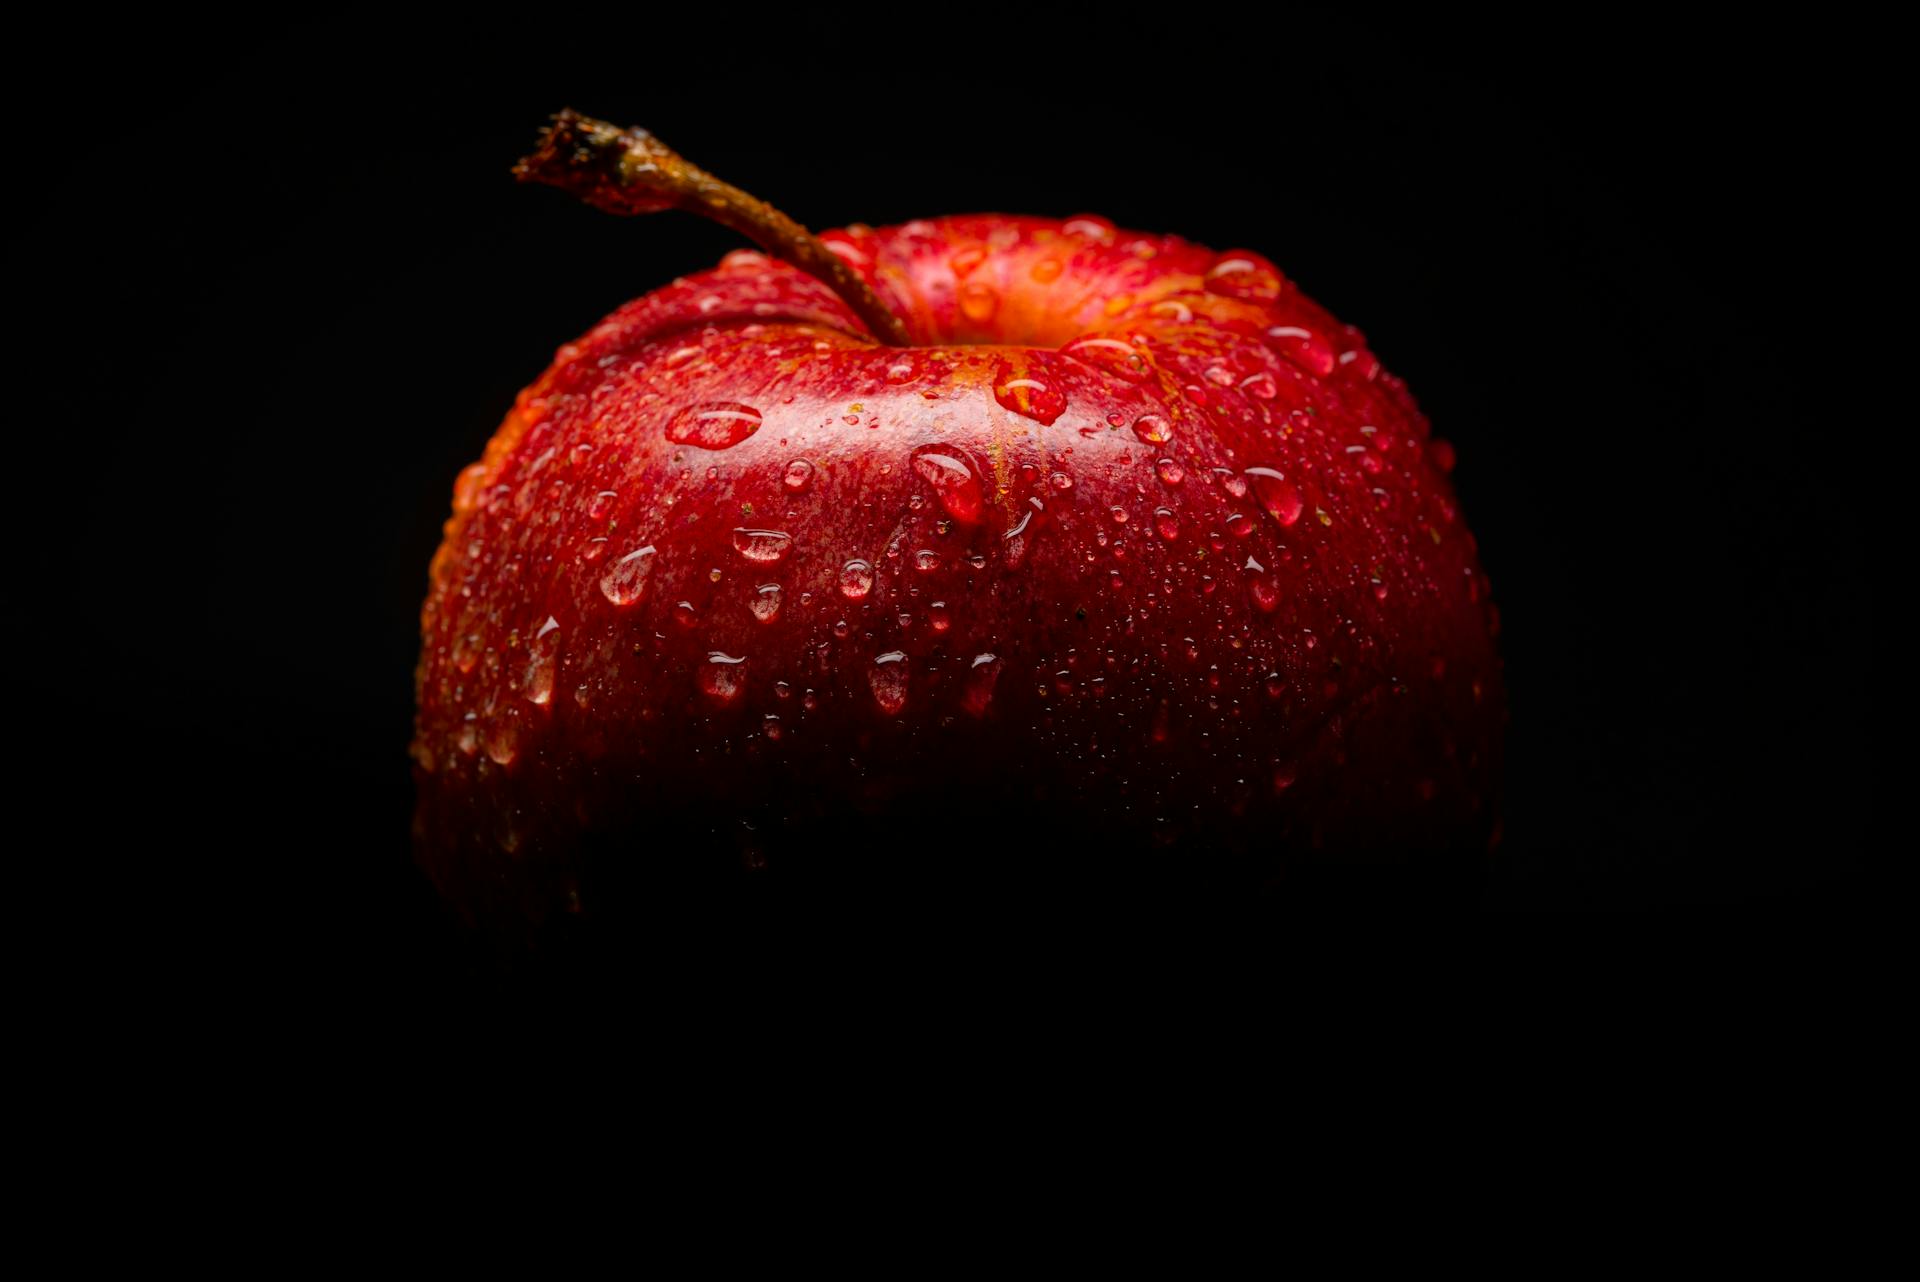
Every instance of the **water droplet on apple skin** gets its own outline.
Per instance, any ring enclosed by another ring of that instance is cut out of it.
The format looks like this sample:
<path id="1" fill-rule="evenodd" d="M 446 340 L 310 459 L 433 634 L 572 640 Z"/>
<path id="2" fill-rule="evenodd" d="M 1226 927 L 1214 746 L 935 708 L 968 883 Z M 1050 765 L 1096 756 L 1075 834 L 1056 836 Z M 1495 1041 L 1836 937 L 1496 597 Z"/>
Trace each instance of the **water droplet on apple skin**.
<path id="1" fill-rule="evenodd" d="M 611 565 L 601 578 L 599 586 L 604 597 L 616 607 L 630 607 L 643 599 L 647 580 L 655 552 L 653 545 L 647 545 L 627 554 Z"/>
<path id="2" fill-rule="evenodd" d="M 783 602 L 783 588 L 778 584 L 771 583 L 760 585 L 748 599 L 749 611 L 760 624 L 770 624 L 776 621 L 780 614 Z"/>
<path id="3" fill-rule="evenodd" d="M 698 683 L 701 693 L 714 703 L 722 707 L 735 705 L 743 695 L 746 682 L 745 657 L 729 655 L 719 651 L 709 652 L 698 672 Z"/>
<path id="4" fill-rule="evenodd" d="M 668 421 L 666 432 L 668 439 L 676 443 L 716 451 L 731 448 L 754 434 L 762 424 L 762 414 L 752 407 L 739 402 L 708 402 L 681 408 Z"/>
<path id="5" fill-rule="evenodd" d="M 876 657 L 868 674 L 869 686 L 876 704 L 886 716 L 897 716 L 906 706 L 909 689 L 908 657 L 902 651 L 892 651 Z"/>
<path id="6" fill-rule="evenodd" d="M 736 528 L 732 535 L 733 547 L 744 559 L 759 564 L 774 564 L 784 559 L 791 547 L 791 535 L 782 531 L 761 529 Z"/>
<path id="7" fill-rule="evenodd" d="M 914 472 L 931 487 L 943 507 L 953 519 L 968 525 L 979 524 L 985 507 L 984 490 L 977 469 L 968 456 L 952 447 L 932 445 L 917 448 L 911 456 L 911 465 Z"/>
<path id="8" fill-rule="evenodd" d="M 994 380 L 994 394 L 996 402 L 1011 412 L 1047 425 L 1053 424 L 1066 410 L 1067 400 L 1043 371 L 1019 368 L 1003 359 L 996 369 Z"/>
<path id="9" fill-rule="evenodd" d="M 875 577 L 873 567 L 869 562 L 856 558 L 846 562 L 841 569 L 838 581 L 839 590 L 846 599 L 856 601 L 864 599 L 873 589 Z"/>
<path id="10" fill-rule="evenodd" d="M 1304 509 L 1304 500 L 1298 489 L 1278 469 L 1257 465 L 1244 470 L 1261 505 L 1283 529 L 1292 527 L 1298 520 Z"/>

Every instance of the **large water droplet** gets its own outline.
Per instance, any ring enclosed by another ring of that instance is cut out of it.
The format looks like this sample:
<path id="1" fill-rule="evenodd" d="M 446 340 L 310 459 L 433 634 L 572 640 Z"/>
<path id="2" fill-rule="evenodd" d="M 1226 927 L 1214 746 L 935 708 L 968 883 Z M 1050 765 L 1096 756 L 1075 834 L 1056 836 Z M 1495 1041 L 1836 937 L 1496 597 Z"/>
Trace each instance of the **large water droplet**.
<path id="1" fill-rule="evenodd" d="M 759 411 L 744 404 L 733 402 L 710 402 L 682 408 L 670 419 L 667 428 L 667 435 L 673 442 L 715 450 L 726 449 L 741 442 L 758 430 L 763 419 Z"/>
<path id="2" fill-rule="evenodd" d="M 1249 584 L 1251 601 L 1262 612 L 1270 613 L 1277 608 L 1280 600 L 1279 586 L 1269 576 L 1262 572 L 1253 574 Z"/>
<path id="3" fill-rule="evenodd" d="M 865 560 L 853 559 L 845 563 L 839 575 L 839 590 L 847 599 L 857 601 L 867 597 L 874 584 L 874 568 Z"/>
<path id="4" fill-rule="evenodd" d="M 1177 540 L 1180 533 L 1179 522 L 1175 513 L 1170 508 L 1160 507 L 1155 510 L 1155 528 L 1161 538 L 1169 542 Z"/>
<path id="5" fill-rule="evenodd" d="M 1183 484 L 1185 476 L 1185 467 L 1173 458 L 1162 458 L 1156 462 L 1156 473 L 1164 485 L 1177 488 Z"/>
<path id="6" fill-rule="evenodd" d="M 701 666 L 698 675 L 698 684 L 703 694 L 719 705 L 728 706 L 737 702 L 745 689 L 745 659 L 714 651 L 708 654 L 706 663 Z"/>
<path id="7" fill-rule="evenodd" d="M 870 687 L 877 704 L 885 715 L 897 715 L 905 706 L 908 695 L 909 675 L 907 657 L 903 651 L 893 651 L 877 657 L 868 675 Z"/>
<path id="8" fill-rule="evenodd" d="M 1173 424 L 1167 416 L 1156 413 L 1148 413 L 1140 416 L 1133 424 L 1132 430 L 1136 437 L 1144 443 L 1153 444 L 1161 444 L 1171 439 L 1174 433 Z"/>
<path id="9" fill-rule="evenodd" d="M 794 459 L 788 464 L 781 482 L 788 491 L 797 492 L 805 490 L 811 481 L 815 467 L 806 459 Z"/>
<path id="10" fill-rule="evenodd" d="M 489 722 L 483 735 L 482 745 L 489 759 L 499 766 L 508 766 L 518 757 L 520 742 L 520 727 L 516 716 L 509 707 Z"/>
<path id="11" fill-rule="evenodd" d="M 1102 371 L 1130 382 L 1142 382 L 1152 375 L 1152 368 L 1145 355 L 1133 345 L 1113 338 L 1088 336 L 1073 340 L 1060 349 L 1066 355 Z"/>
<path id="12" fill-rule="evenodd" d="M 961 700 L 963 709 L 975 717 L 984 717 L 990 705 L 1002 662 L 993 653 L 981 653 L 973 659 L 963 685 Z"/>
<path id="13" fill-rule="evenodd" d="M 1283 528 L 1292 527 L 1303 512 L 1303 499 L 1298 489 L 1277 470 L 1269 467 L 1252 467 L 1244 470 L 1261 505 Z"/>
<path id="14" fill-rule="evenodd" d="M 913 452 L 912 465 L 915 472 L 932 487 L 944 508 L 954 519 L 967 524 L 976 524 L 981 520 L 984 504 L 982 485 L 975 470 L 967 459 L 957 451 L 941 446 L 923 446 Z"/>
<path id="15" fill-rule="evenodd" d="M 1036 376 L 1002 359 L 996 370 L 994 384 L 995 399 L 1003 408 L 1047 425 L 1054 423 L 1066 409 L 1066 397 L 1044 377 Z"/>
<path id="16" fill-rule="evenodd" d="M 764 624 L 772 623 L 779 615 L 783 600 L 783 590 L 779 584 L 770 583 L 759 586 L 748 600 L 749 609 L 757 620 Z"/>
<path id="17" fill-rule="evenodd" d="M 999 304 L 999 294 L 992 286 L 983 282 L 975 282 L 963 286 L 959 291 L 958 297 L 960 310 L 967 319 L 977 324 L 986 324 L 993 319 Z"/>
<path id="18" fill-rule="evenodd" d="M 559 645 L 559 624 L 555 618 L 549 616 L 529 644 L 529 658 L 524 674 L 523 693 L 528 700 L 543 707 L 550 703 L 555 679 L 555 666 Z"/>
<path id="19" fill-rule="evenodd" d="M 791 546 L 791 536 L 784 532 L 771 530 L 736 528 L 732 536 L 734 548 L 747 560 L 763 564 L 777 563 L 786 556 Z"/>
<path id="20" fill-rule="evenodd" d="M 1331 343 L 1311 330 L 1295 326 L 1275 326 L 1266 331 L 1269 345 L 1282 356 L 1299 367 L 1319 377 L 1326 377 L 1332 373 L 1338 357 Z"/>
<path id="21" fill-rule="evenodd" d="M 1260 255 L 1247 251 L 1231 251 L 1217 259 L 1206 275 L 1205 288 L 1210 292 L 1227 297 L 1256 302 L 1267 302 L 1278 298 L 1283 288 L 1283 277 L 1272 263 Z"/>
<path id="22" fill-rule="evenodd" d="M 1060 230 L 1063 235 L 1080 238 L 1104 245 L 1112 244 L 1116 235 L 1116 226 L 1103 216 L 1092 214 L 1080 214 L 1062 224 Z"/>
<path id="23" fill-rule="evenodd" d="M 631 606 L 642 599 L 655 551 L 654 546 L 648 545 L 629 553 L 609 567 L 600 580 L 600 589 L 608 601 L 619 607 Z"/>

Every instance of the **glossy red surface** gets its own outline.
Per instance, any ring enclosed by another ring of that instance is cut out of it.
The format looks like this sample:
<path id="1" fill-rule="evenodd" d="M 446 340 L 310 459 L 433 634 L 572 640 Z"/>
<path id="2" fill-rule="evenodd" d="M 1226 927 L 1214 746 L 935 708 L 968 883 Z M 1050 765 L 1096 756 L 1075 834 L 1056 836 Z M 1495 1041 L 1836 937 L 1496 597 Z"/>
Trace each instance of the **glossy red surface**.
<path id="1" fill-rule="evenodd" d="M 1417 860 L 1422 850 L 1484 849 L 1494 826 L 1503 702 L 1489 589 L 1447 476 L 1453 460 L 1397 377 L 1262 256 L 1119 230 L 1103 220 L 973 216 L 825 233 L 914 334 L 913 348 L 877 346 L 825 285 L 750 250 L 632 302 L 565 349 L 515 404 L 479 462 L 462 472 L 423 610 L 416 741 L 419 854 L 440 886 L 478 917 L 539 917 L 641 892 L 627 872 L 708 869 L 719 879 L 801 875 L 864 843 L 953 864 L 982 851 L 980 876 L 1020 875 L 1084 833 L 1093 848 L 1067 860 L 1098 881 L 1101 845 L 1137 841 L 1154 878 L 1280 892 L 1303 861 Z M 1031 850 L 1017 827 L 1038 814 L 1048 831 Z"/>

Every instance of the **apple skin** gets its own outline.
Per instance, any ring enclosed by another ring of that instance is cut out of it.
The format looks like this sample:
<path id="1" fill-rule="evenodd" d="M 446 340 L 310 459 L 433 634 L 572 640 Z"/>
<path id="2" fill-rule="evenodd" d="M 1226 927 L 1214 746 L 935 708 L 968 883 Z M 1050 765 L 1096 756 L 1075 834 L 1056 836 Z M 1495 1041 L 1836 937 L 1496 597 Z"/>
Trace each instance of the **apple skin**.
<path id="1" fill-rule="evenodd" d="M 908 325 L 919 347 L 881 347 L 821 282 L 749 250 L 628 304 L 558 354 L 459 480 L 423 610 L 415 741 L 418 859 L 469 919 L 518 929 L 561 916 L 666 918 L 685 905 L 811 892 L 874 905 L 1131 905 L 1306 894 L 1316 885 L 1462 887 L 1494 838 L 1504 702 L 1490 590 L 1448 479 L 1453 454 L 1366 345 L 1257 255 L 1118 230 L 1103 220 L 976 215 L 824 234 Z"/>

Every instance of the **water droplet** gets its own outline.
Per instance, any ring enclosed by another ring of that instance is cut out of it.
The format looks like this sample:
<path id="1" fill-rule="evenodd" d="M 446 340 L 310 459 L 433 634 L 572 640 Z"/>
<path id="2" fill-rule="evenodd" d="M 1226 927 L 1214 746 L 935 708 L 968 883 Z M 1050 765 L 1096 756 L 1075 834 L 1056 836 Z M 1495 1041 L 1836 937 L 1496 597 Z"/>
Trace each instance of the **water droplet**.
<path id="1" fill-rule="evenodd" d="M 1115 524 L 1124 525 L 1128 519 L 1128 514 L 1123 507 L 1116 505 L 1110 508 L 1110 515 Z"/>
<path id="2" fill-rule="evenodd" d="M 698 685 L 703 694 L 719 705 L 728 706 L 738 701 L 745 688 L 745 657 L 730 656 L 717 650 L 707 654 L 707 661 L 698 671 Z"/>
<path id="3" fill-rule="evenodd" d="M 991 652 L 975 655 L 963 686 L 961 700 L 963 709 L 976 718 L 984 716 L 989 708 L 1001 666 L 999 658 Z"/>
<path id="4" fill-rule="evenodd" d="M 866 560 L 854 559 L 845 563 L 839 575 L 839 590 L 849 600 L 861 600 L 867 596 L 874 584 L 874 570 Z"/>
<path id="5" fill-rule="evenodd" d="M 667 425 L 667 435 L 673 442 L 715 450 L 726 449 L 741 442 L 758 430 L 763 419 L 759 411 L 744 404 L 733 402 L 710 402 L 680 409 Z"/>
<path id="6" fill-rule="evenodd" d="M 1065 396 L 1043 378 L 1032 377 L 1028 372 L 1020 371 L 1003 359 L 997 367 L 994 384 L 995 399 L 1005 409 L 1048 425 L 1056 421 L 1066 409 Z"/>
<path id="7" fill-rule="evenodd" d="M 520 731 L 517 718 L 509 708 L 489 722 L 483 737 L 483 747 L 489 759 L 499 766 L 508 766 L 518 757 L 520 742 Z"/>
<path id="8" fill-rule="evenodd" d="M 602 559 L 608 547 L 608 540 L 604 537 L 595 537 L 582 545 L 579 554 L 581 560 L 588 564 L 596 563 Z"/>
<path id="9" fill-rule="evenodd" d="M 748 600 L 749 609 L 757 620 L 765 625 L 775 621 L 780 612 L 783 599 L 783 590 L 779 584 L 770 583 L 759 586 Z"/>
<path id="10" fill-rule="evenodd" d="M 589 504 L 588 518 L 597 522 L 606 521 L 618 499 L 618 494 L 610 490 L 597 492 Z"/>
<path id="11" fill-rule="evenodd" d="M 1206 275 L 1205 286 L 1208 292 L 1245 301 L 1267 302 L 1278 298 L 1283 288 L 1283 278 L 1276 267 L 1262 256 L 1246 251 L 1232 251 L 1217 259 Z"/>
<path id="12" fill-rule="evenodd" d="M 691 601 L 683 600 L 677 603 L 674 609 L 674 620 L 681 627 L 690 629 L 696 626 L 699 620 L 698 611 Z"/>
<path id="13" fill-rule="evenodd" d="M 1179 487 L 1184 483 L 1185 469 L 1179 462 L 1171 458 L 1161 458 L 1156 464 L 1156 473 L 1163 483 L 1171 487 Z"/>
<path id="14" fill-rule="evenodd" d="M 1278 394 L 1278 386 L 1273 376 L 1269 372 L 1261 371 L 1249 376 L 1240 383 L 1240 389 L 1251 397 L 1260 400 L 1273 400 Z"/>
<path id="15" fill-rule="evenodd" d="M 997 310 L 999 302 L 999 294 L 992 286 L 983 282 L 975 282 L 963 286 L 959 292 L 959 307 L 964 316 L 972 322 L 983 325 L 991 321 Z"/>
<path id="16" fill-rule="evenodd" d="M 888 716 L 898 715 L 907 702 L 909 679 L 907 657 L 903 651 L 893 651 L 878 656 L 868 674 L 870 687 L 877 705 Z"/>
<path id="17" fill-rule="evenodd" d="M 930 549 L 920 549 L 914 555 L 913 561 L 916 570 L 922 573 L 930 573 L 940 569 L 941 559 L 938 553 Z"/>
<path id="18" fill-rule="evenodd" d="M 886 378 L 889 383 L 900 384 L 911 381 L 916 375 L 916 368 L 910 361 L 902 360 L 889 366 L 886 372 Z"/>
<path id="19" fill-rule="evenodd" d="M 1057 471 L 1052 473 L 1049 479 L 1050 486 L 1057 492 L 1064 493 L 1073 488 L 1074 483 L 1071 477 L 1063 472 Z"/>
<path id="20" fill-rule="evenodd" d="M 648 545 L 627 554 L 610 566 L 600 580 L 600 590 L 608 601 L 618 607 L 631 606 L 642 599 L 655 551 L 654 546 Z"/>
<path id="21" fill-rule="evenodd" d="M 1295 326 L 1276 326 L 1267 330 L 1269 345 L 1284 358 L 1312 374 L 1323 378 L 1333 373 L 1337 358 L 1333 347 L 1327 340 L 1307 329 Z"/>
<path id="22" fill-rule="evenodd" d="M 923 446 L 913 452 L 912 465 L 915 472 L 932 487 L 944 508 L 954 519 L 966 524 L 977 524 L 981 519 L 985 504 L 981 482 L 975 469 L 963 455 L 947 447 Z"/>
<path id="23" fill-rule="evenodd" d="M 936 601 L 930 606 L 929 613 L 930 625 L 936 633 L 943 633 L 950 629 L 952 620 L 950 609 L 944 601 Z"/>
<path id="24" fill-rule="evenodd" d="M 1251 481 L 1256 495 L 1260 503 L 1282 528 L 1289 528 L 1297 522 L 1303 510 L 1303 499 L 1298 489 L 1277 470 L 1269 467 L 1250 467 L 1245 474 Z"/>
<path id="25" fill-rule="evenodd" d="M 1030 276 L 1036 282 L 1044 284 L 1052 282 L 1060 276 L 1063 270 L 1063 265 L 1058 259 L 1044 258 L 1036 262 L 1030 270 Z"/>
<path id="26" fill-rule="evenodd" d="M 791 536 L 785 532 L 760 529 L 736 528 L 733 532 L 733 546 L 746 560 L 764 564 L 778 563 L 786 556 L 791 546 Z"/>
<path id="27" fill-rule="evenodd" d="M 810 483 L 814 473 L 814 467 L 807 459 L 794 459 L 788 464 L 781 482 L 789 492 L 799 492 L 805 490 Z"/>
<path id="28" fill-rule="evenodd" d="M 1253 533 L 1253 522 L 1242 513 L 1234 513 L 1227 518 L 1225 524 L 1226 531 L 1235 538 L 1247 538 Z"/>
<path id="29" fill-rule="evenodd" d="M 1248 565 L 1252 575 L 1249 584 L 1250 596 L 1255 606 L 1263 612 L 1270 613 L 1276 609 L 1280 600 L 1279 585 L 1250 559 Z"/>
<path id="30" fill-rule="evenodd" d="M 1141 382 L 1150 377 L 1153 371 L 1144 354 L 1137 348 L 1127 342 L 1105 337 L 1081 337 L 1073 340 L 1060 349 L 1062 353 L 1082 363 L 1130 382 Z"/>
<path id="31" fill-rule="evenodd" d="M 1116 233 L 1115 225 L 1109 220 L 1099 215 L 1083 214 L 1074 217 L 1063 223 L 1060 230 L 1063 235 L 1085 239 L 1103 245 L 1113 244 Z"/>
<path id="32" fill-rule="evenodd" d="M 1155 528 L 1162 539 L 1171 542 L 1179 538 L 1180 530 L 1178 518 L 1170 508 L 1160 507 L 1155 510 Z"/>
<path id="33" fill-rule="evenodd" d="M 1338 365 L 1347 368 L 1356 376 L 1367 381 L 1374 381 L 1382 371 L 1381 363 L 1375 355 L 1364 349 L 1356 349 L 1341 353 L 1337 360 Z"/>
<path id="34" fill-rule="evenodd" d="M 985 260 L 987 253 L 985 247 L 973 246 L 958 251 L 949 258 L 949 265 L 956 277 L 964 279 Z"/>
<path id="35" fill-rule="evenodd" d="M 1133 432 L 1143 443 L 1154 444 L 1164 443 L 1173 437 L 1173 426 L 1169 418 L 1157 413 L 1148 413 L 1140 416 L 1133 424 Z"/>
<path id="36" fill-rule="evenodd" d="M 542 706 L 549 705 L 554 685 L 554 668 L 559 645 L 559 623 L 550 615 L 536 633 L 528 648 L 529 657 L 523 680 L 523 693 L 529 701 Z"/>
<path id="37" fill-rule="evenodd" d="M 768 739 L 776 742 L 781 739 L 783 732 L 780 719 L 777 714 L 767 713 L 763 718 L 763 731 Z"/>

